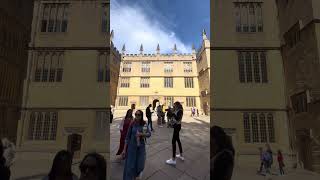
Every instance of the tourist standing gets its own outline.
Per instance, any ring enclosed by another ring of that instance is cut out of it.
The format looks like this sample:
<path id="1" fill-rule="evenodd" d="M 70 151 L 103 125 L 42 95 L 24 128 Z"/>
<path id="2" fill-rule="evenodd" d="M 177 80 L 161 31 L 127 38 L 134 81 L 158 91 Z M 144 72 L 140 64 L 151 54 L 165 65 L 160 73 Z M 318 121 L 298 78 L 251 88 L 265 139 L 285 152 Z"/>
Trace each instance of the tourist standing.
<path id="1" fill-rule="evenodd" d="M 72 173 L 71 167 L 72 165 L 72 160 L 73 158 L 71 153 L 65 150 L 61 150 L 63 151 L 59 151 L 54 158 L 53 162 L 52 167 L 48 175 L 43 178 L 43 180 L 78 180 L 78 177 Z"/>
<path id="2" fill-rule="evenodd" d="M 174 111 L 172 115 L 173 117 L 173 126 L 174 130 L 172 140 L 172 158 L 166 161 L 166 163 L 172 165 L 176 165 L 176 157 L 181 158 L 179 159 L 184 160 L 183 153 L 182 145 L 181 144 L 180 137 L 181 123 L 183 115 L 183 108 L 180 102 L 178 102 L 178 101 L 174 103 L 173 110 Z M 178 143 L 180 154 L 177 154 L 176 156 L 176 142 Z"/>
<path id="3" fill-rule="evenodd" d="M 283 156 L 281 150 L 278 150 L 278 154 L 277 158 L 279 166 L 280 175 L 284 175 L 285 174 L 283 169 L 285 165 L 284 166 L 284 161 Z"/>
<path id="4" fill-rule="evenodd" d="M 141 172 L 143 171 L 145 164 L 146 157 L 146 153 L 145 138 L 150 137 L 151 133 L 148 127 L 144 130 L 144 127 L 146 123 L 143 119 L 143 113 L 141 110 L 137 110 L 135 115 L 135 119 L 134 121 L 130 127 L 127 134 L 125 143 L 125 147 L 122 155 L 126 158 L 125 163 L 123 174 L 123 180 L 132 180 L 141 177 Z"/>
<path id="5" fill-rule="evenodd" d="M 154 130 L 152 126 L 152 114 L 151 109 L 152 105 L 150 103 L 149 105 L 146 109 L 146 116 L 148 120 L 148 126 L 150 127 L 151 131 L 155 131 Z"/>
<path id="6" fill-rule="evenodd" d="M 232 174 L 233 174 L 234 162 L 234 158 L 235 152 L 232 143 L 231 137 L 228 136 L 221 127 L 216 126 L 212 126 L 210 130 L 210 141 L 211 139 L 210 146 L 211 151 L 210 156 L 210 173 L 211 179 L 222 180 L 231 180 Z"/>
<path id="7" fill-rule="evenodd" d="M 0 176 L 1 180 L 9 180 L 10 178 L 11 173 L 9 167 L 6 166 L 6 160 L 3 156 L 4 150 L 4 148 L 1 140 L 0 143 Z"/>
<path id="8" fill-rule="evenodd" d="M 121 136 L 120 137 L 120 141 L 119 148 L 116 155 L 120 155 L 122 154 L 125 142 L 126 134 L 127 136 L 128 129 L 130 125 L 133 120 L 132 109 L 129 109 L 126 114 L 126 115 L 122 121 L 121 122 L 119 127 Z"/>
<path id="9" fill-rule="evenodd" d="M 99 154 L 94 152 L 95 153 L 90 153 L 86 155 L 80 164 L 79 168 L 81 173 L 80 178 L 80 180 L 106 180 L 106 160 L 103 156 Z"/>
<path id="10" fill-rule="evenodd" d="M 158 121 L 157 122 L 159 127 L 162 127 L 162 118 L 161 120 L 162 116 L 162 108 L 159 102 L 159 105 L 157 107 L 157 113 Z"/>

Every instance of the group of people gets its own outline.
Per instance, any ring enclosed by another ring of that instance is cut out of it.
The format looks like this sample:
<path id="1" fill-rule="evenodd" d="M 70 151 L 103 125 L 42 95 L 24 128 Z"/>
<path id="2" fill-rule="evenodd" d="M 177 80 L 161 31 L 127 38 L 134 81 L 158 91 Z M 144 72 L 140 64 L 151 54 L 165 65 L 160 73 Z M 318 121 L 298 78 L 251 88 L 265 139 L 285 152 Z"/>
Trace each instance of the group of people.
<path id="1" fill-rule="evenodd" d="M 145 166 L 146 156 L 146 138 L 151 137 L 151 132 L 154 131 L 152 124 L 152 111 L 151 109 L 152 105 L 150 104 L 146 109 L 146 116 L 148 120 L 148 123 L 144 121 L 144 116 L 143 111 L 139 110 L 135 111 L 135 107 L 131 107 L 131 109 L 127 110 L 126 116 L 124 117 L 119 126 L 120 132 L 120 143 L 119 148 L 116 155 L 120 156 L 120 159 L 125 161 L 123 175 L 123 180 L 131 180 L 140 179 Z M 183 115 L 183 110 L 182 106 L 180 102 L 175 102 L 172 108 L 168 108 L 167 111 L 170 111 L 171 120 L 172 126 L 174 130 L 172 140 L 172 158 L 166 161 L 167 164 L 174 165 L 176 164 L 176 158 L 185 159 L 182 155 L 182 147 L 179 133 L 181 129 L 181 123 Z M 178 143 L 180 154 L 176 154 L 176 143 Z M 158 112 L 157 114 L 159 119 Z"/>
<path id="2" fill-rule="evenodd" d="M 65 150 L 61 150 L 55 155 L 52 166 L 50 172 L 46 176 L 41 179 L 46 180 L 106 180 L 106 162 L 105 158 L 101 155 L 97 153 L 90 153 L 85 156 L 80 164 L 79 168 L 81 173 L 80 178 L 77 177 L 72 171 L 72 164 L 73 156 L 71 152 Z M 10 166 L 12 162 L 4 155 L 6 151 L 7 147 L 5 147 L 3 141 L 0 144 L 0 174 L 1 180 L 9 180 L 11 175 Z"/>
<path id="3" fill-rule="evenodd" d="M 260 167 L 258 173 L 262 174 L 264 169 L 265 172 L 270 174 L 270 170 L 272 166 L 273 162 L 273 152 L 269 144 L 266 144 L 265 149 L 265 150 L 261 147 L 259 148 L 260 156 L 261 164 L 260 162 Z M 280 175 L 284 175 L 284 168 L 285 164 L 284 163 L 284 159 L 281 150 L 278 150 L 277 158 L 279 169 Z"/>

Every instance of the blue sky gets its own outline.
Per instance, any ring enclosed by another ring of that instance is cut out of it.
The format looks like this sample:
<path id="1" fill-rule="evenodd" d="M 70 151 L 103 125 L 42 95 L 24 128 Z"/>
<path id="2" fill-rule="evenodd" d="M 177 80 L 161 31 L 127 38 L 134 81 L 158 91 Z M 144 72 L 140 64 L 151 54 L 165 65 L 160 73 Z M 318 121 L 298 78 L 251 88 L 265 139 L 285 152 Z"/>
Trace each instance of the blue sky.
<path id="1" fill-rule="evenodd" d="M 111 0 L 111 17 L 111 27 L 114 31 L 114 37 L 113 42 L 120 51 L 124 42 L 126 45 L 126 49 L 127 53 L 138 53 L 141 42 L 144 46 L 144 53 L 154 53 L 158 42 L 160 45 L 161 53 L 171 53 L 174 45 L 176 43 L 179 52 L 186 53 L 190 53 L 193 42 L 197 49 L 201 45 L 202 39 L 202 29 L 206 29 L 208 39 L 210 36 L 210 0 Z"/>

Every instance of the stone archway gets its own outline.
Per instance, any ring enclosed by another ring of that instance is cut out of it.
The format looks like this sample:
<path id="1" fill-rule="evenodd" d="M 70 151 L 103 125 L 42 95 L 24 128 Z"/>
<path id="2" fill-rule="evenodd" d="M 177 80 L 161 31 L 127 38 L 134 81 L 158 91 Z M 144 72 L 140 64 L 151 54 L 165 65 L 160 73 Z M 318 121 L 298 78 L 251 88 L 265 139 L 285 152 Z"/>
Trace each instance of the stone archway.
<path id="1" fill-rule="evenodd" d="M 154 100 L 153 101 L 152 107 L 154 111 L 157 103 L 157 102 L 161 102 L 157 99 L 156 99 Z"/>

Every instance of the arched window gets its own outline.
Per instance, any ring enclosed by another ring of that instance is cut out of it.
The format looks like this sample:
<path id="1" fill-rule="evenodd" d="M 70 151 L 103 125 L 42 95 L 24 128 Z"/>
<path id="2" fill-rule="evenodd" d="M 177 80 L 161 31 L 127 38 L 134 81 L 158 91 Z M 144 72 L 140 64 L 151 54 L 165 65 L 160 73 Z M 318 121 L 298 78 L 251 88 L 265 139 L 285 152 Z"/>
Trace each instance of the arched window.
<path id="1" fill-rule="evenodd" d="M 58 82 L 62 82 L 63 76 L 63 63 L 64 55 L 62 51 L 59 55 L 58 60 L 58 65 L 56 77 L 56 81 Z"/>
<path id="2" fill-rule="evenodd" d="M 253 3 L 250 3 L 249 8 L 249 16 L 250 28 L 250 32 L 256 32 L 256 27 L 255 12 L 255 8 Z"/>
<path id="3" fill-rule="evenodd" d="M 267 65 L 266 60 L 266 54 L 265 52 L 261 52 L 260 55 L 261 69 L 262 81 L 263 83 L 267 83 L 268 81 Z"/>
<path id="4" fill-rule="evenodd" d="M 53 53 L 51 57 L 50 71 L 49 74 L 49 82 L 54 82 L 56 79 L 56 71 L 58 63 L 58 55 L 57 53 Z"/>
<path id="5" fill-rule="evenodd" d="M 48 80 L 49 69 L 49 65 L 51 62 L 51 57 L 49 53 L 45 53 L 43 60 L 45 62 L 43 62 L 42 77 L 42 82 L 47 82 Z"/>
<path id="6" fill-rule="evenodd" d="M 57 116 L 57 112 L 52 112 L 51 115 L 51 124 L 50 128 L 51 126 L 50 135 L 50 140 L 54 140 L 56 139 L 57 129 L 58 121 Z"/>
<path id="7" fill-rule="evenodd" d="M 241 51 L 240 53 L 239 51 L 238 56 L 239 72 L 239 79 L 241 83 L 244 83 L 245 81 L 245 64 L 244 55 Z"/>
<path id="8" fill-rule="evenodd" d="M 43 121 L 42 113 L 40 112 L 38 112 L 37 115 L 36 125 L 35 136 L 35 140 L 40 140 L 42 139 L 41 134 L 42 136 Z"/>

